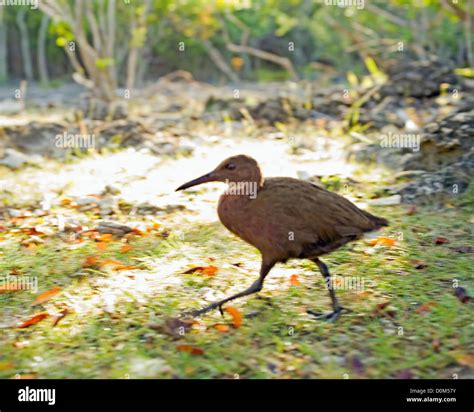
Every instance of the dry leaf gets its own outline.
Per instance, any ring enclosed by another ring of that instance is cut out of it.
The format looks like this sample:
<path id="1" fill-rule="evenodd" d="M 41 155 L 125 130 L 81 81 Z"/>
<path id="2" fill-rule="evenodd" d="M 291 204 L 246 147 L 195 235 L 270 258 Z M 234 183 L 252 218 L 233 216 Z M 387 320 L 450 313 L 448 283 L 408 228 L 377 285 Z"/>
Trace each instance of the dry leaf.
<path id="1" fill-rule="evenodd" d="M 300 284 L 299 279 L 298 281 L 298 276 L 296 274 L 292 274 L 290 278 L 290 282 L 291 286 L 299 286 Z"/>
<path id="2" fill-rule="evenodd" d="M 390 247 L 395 245 L 396 244 L 396 240 L 391 238 L 385 237 L 379 237 L 370 241 L 369 242 L 370 245 L 373 246 L 379 245 L 384 246 Z"/>
<path id="3" fill-rule="evenodd" d="M 229 306 L 225 308 L 225 311 L 231 315 L 233 319 L 233 324 L 235 328 L 239 328 L 242 324 L 242 316 L 239 310 L 236 308 L 232 306 Z"/>
<path id="4" fill-rule="evenodd" d="M 427 302 L 421 305 L 416 309 L 416 313 L 420 314 L 428 312 L 435 306 L 435 303 L 433 302 Z"/>
<path id="5" fill-rule="evenodd" d="M 132 265 L 119 265 L 115 267 L 114 268 L 115 271 L 134 270 L 138 270 L 139 268 L 139 267 Z"/>
<path id="6" fill-rule="evenodd" d="M 211 266 L 200 266 L 194 267 L 183 272 L 185 274 L 189 274 L 197 272 L 208 276 L 213 276 L 217 273 L 218 269 L 216 266 L 209 265 Z"/>
<path id="7" fill-rule="evenodd" d="M 112 239 L 113 235 L 109 233 L 105 233 L 95 238 L 100 242 L 110 242 Z"/>
<path id="8" fill-rule="evenodd" d="M 64 308 L 64 309 L 60 311 L 59 315 L 58 315 L 54 318 L 53 327 L 57 326 L 58 323 L 69 313 L 69 309 L 68 308 Z"/>
<path id="9" fill-rule="evenodd" d="M 193 355 L 202 355 L 204 354 L 204 350 L 200 348 L 190 345 L 182 344 L 184 345 L 177 345 L 176 348 L 178 351 L 191 353 Z"/>
<path id="10" fill-rule="evenodd" d="M 218 331 L 224 333 L 228 332 L 230 329 L 228 325 L 220 324 L 216 324 L 212 327 Z"/>
<path id="11" fill-rule="evenodd" d="M 61 287 L 53 287 L 53 288 L 43 293 L 35 299 L 33 303 L 32 302 L 32 306 L 44 303 L 50 299 L 61 291 Z"/>
<path id="12" fill-rule="evenodd" d="M 464 354 L 455 355 L 455 358 L 457 362 L 461 365 L 471 367 L 469 368 L 474 368 L 474 354 L 470 354 L 462 353 Z"/>
<path id="13" fill-rule="evenodd" d="M 443 244 L 449 243 L 449 240 L 447 238 L 443 237 L 437 237 L 434 239 L 434 243 L 438 245 Z"/>
<path id="14" fill-rule="evenodd" d="M 105 242 L 99 242 L 95 244 L 97 245 L 96 246 L 99 251 L 106 251 L 107 247 L 107 243 Z"/>
<path id="15" fill-rule="evenodd" d="M 124 244 L 121 248 L 120 251 L 121 253 L 125 253 L 133 249 L 133 247 L 132 246 L 128 244 Z"/>
<path id="16" fill-rule="evenodd" d="M 26 328 L 30 326 L 34 325 L 41 321 L 47 317 L 48 317 L 48 313 L 44 312 L 34 315 L 18 325 L 18 328 Z"/>
<path id="17" fill-rule="evenodd" d="M 82 266 L 83 267 L 85 268 L 98 266 L 99 262 L 98 258 L 94 256 L 87 256 Z"/>
<path id="18" fill-rule="evenodd" d="M 36 373 L 32 373 L 30 374 L 19 374 L 15 375 L 14 379 L 27 379 L 25 380 L 33 379 L 37 379 L 37 375 L 38 376 Z"/>

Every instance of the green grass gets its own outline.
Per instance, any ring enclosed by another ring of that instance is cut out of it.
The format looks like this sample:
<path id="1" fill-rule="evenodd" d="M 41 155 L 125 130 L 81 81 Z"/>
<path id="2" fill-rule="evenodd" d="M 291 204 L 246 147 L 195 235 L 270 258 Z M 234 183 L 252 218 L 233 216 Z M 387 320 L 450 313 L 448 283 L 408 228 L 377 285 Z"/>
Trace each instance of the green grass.
<path id="1" fill-rule="evenodd" d="M 339 301 L 349 309 L 335 324 L 314 320 L 305 310 L 330 311 L 329 299 L 320 275 L 309 261 L 293 261 L 274 267 L 261 294 L 232 302 L 244 315 L 242 327 L 234 328 L 228 313 L 224 318 L 216 311 L 203 316 L 183 337 L 176 339 L 150 326 L 163 324 L 166 318 L 205 304 L 206 293 L 218 298 L 246 288 L 257 276 L 259 257 L 255 250 L 230 234 L 218 222 L 198 225 L 184 220 L 179 227 L 184 236 L 164 238 L 159 232 L 132 239 L 133 251 L 120 253 L 121 242 L 114 242 L 99 256 L 117 259 L 140 268 L 136 271 L 93 270 L 82 267 L 85 257 L 99 254 L 92 240 L 77 248 L 67 248 L 60 238 L 50 236 L 33 252 L 18 245 L 23 235 L 0 244 L 0 274 L 5 275 L 16 269 L 22 274 L 39 278 L 40 293 L 59 285 L 63 291 L 40 307 L 30 307 L 35 296 L 28 291 L 1 294 L 0 378 L 11 378 L 18 374 L 34 374 L 39 378 L 392 378 L 408 368 L 415 378 L 473 377 L 472 370 L 458 358 L 474 352 L 473 302 L 463 304 L 453 295 L 453 279 L 474 295 L 472 255 L 455 252 L 450 247 L 472 244 L 472 229 L 474 189 L 443 209 L 418 208 L 416 214 L 408 215 L 406 206 L 383 207 L 372 211 L 388 218 L 391 224 L 384 234 L 397 239 L 402 232 L 404 238 L 392 247 L 372 247 L 360 240 L 324 258 L 333 274 L 363 277 L 366 288 L 363 294 L 353 290 L 338 290 Z M 42 310 L 53 313 L 66 305 L 71 311 L 55 328 L 51 317 L 23 330 L 11 326 Z M 191 265 L 211 265 L 220 267 L 215 277 L 182 273 Z M 182 344 L 198 347 L 205 351 L 201 356 L 176 350 Z M 217 322 L 231 325 L 227 334 L 212 328 Z M 448 238 L 450 243 L 436 246 L 432 240 L 439 235 Z M 173 231 L 173 224 L 164 217 L 162 230 Z M 290 286 L 289 277 L 298 274 L 299 286 Z M 363 363 L 363 370 L 354 367 L 351 360 L 355 357 Z M 414 260 L 426 262 L 427 268 L 415 269 Z M 377 304 L 390 302 L 383 312 L 377 313 Z M 107 298 L 114 297 L 113 309 L 107 312 Z M 417 309 L 427 303 L 427 312 Z"/>

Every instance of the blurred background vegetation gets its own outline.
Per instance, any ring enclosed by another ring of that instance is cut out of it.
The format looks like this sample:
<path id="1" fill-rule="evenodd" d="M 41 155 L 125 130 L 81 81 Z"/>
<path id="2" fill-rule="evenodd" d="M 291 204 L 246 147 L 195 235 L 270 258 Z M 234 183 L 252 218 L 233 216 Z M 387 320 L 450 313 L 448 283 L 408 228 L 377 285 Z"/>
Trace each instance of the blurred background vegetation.
<path id="1" fill-rule="evenodd" d="M 105 83 L 129 89 L 145 85 L 146 81 L 176 70 L 190 71 L 196 80 L 218 83 L 244 81 L 269 81 L 302 78 L 325 80 L 325 75 L 337 76 L 350 70 L 357 74 L 366 72 L 368 57 L 382 67 L 398 57 L 400 50 L 410 57 L 423 58 L 432 54 L 455 62 L 458 67 L 473 67 L 471 1 L 431 0 L 342 1 L 309 0 L 96 0 L 45 0 L 39 2 L 39 9 L 28 7 L 0 7 L 0 83 L 21 79 L 34 80 L 53 86 L 69 80 L 75 71 L 75 80 L 94 88 L 98 85 L 105 99 L 111 90 L 104 90 Z M 341 7 L 337 4 L 355 4 L 350 7 Z"/>

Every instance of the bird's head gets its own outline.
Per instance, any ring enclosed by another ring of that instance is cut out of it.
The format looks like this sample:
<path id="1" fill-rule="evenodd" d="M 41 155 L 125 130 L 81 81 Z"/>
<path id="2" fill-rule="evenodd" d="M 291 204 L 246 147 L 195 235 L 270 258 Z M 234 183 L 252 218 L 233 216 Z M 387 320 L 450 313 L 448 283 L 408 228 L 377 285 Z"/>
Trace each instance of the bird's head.
<path id="1" fill-rule="evenodd" d="M 263 183 L 263 177 L 258 164 L 256 160 L 246 155 L 237 155 L 228 158 L 220 163 L 214 170 L 196 179 L 190 181 L 177 188 L 176 191 L 183 190 L 203 183 L 216 181 L 220 182 L 231 183 L 250 182 L 255 183 L 258 188 L 262 187 Z"/>

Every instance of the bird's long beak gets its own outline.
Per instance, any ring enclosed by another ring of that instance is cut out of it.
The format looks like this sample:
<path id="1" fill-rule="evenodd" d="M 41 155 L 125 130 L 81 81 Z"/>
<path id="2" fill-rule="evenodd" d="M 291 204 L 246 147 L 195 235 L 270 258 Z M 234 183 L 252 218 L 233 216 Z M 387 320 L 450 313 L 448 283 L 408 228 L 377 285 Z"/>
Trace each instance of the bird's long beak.
<path id="1" fill-rule="evenodd" d="M 190 181 L 182 185 L 176 189 L 176 191 L 180 191 L 197 185 L 202 184 L 207 182 L 216 181 L 216 177 L 214 173 L 210 171 L 210 173 L 204 175 L 200 177 Z"/>

